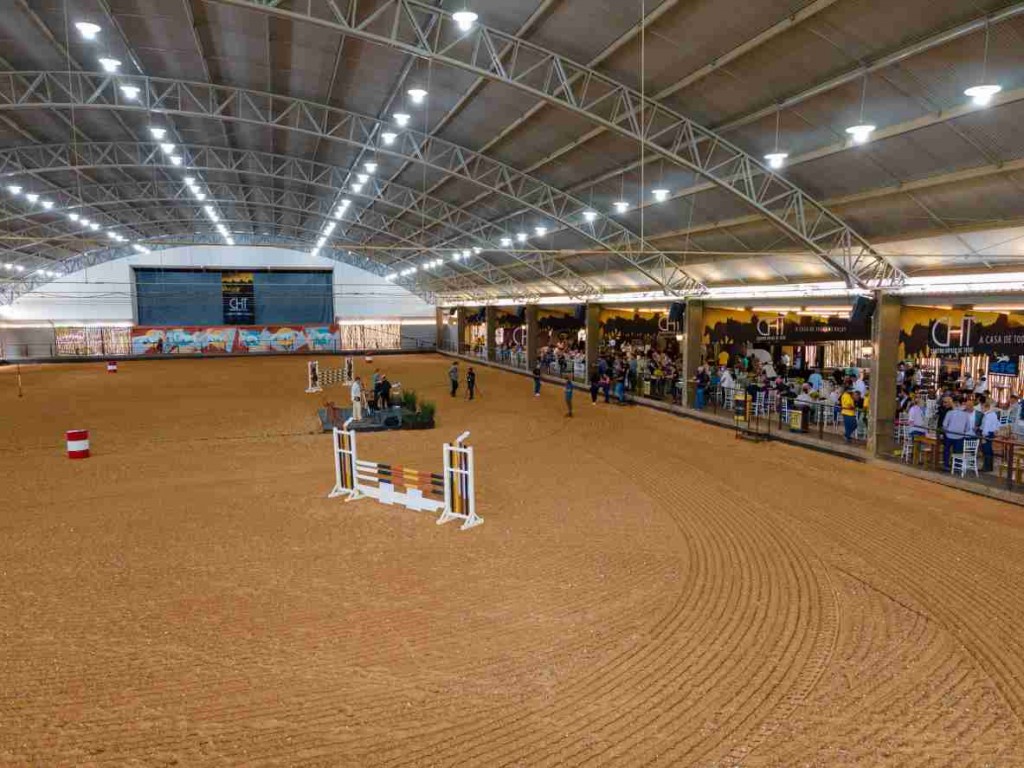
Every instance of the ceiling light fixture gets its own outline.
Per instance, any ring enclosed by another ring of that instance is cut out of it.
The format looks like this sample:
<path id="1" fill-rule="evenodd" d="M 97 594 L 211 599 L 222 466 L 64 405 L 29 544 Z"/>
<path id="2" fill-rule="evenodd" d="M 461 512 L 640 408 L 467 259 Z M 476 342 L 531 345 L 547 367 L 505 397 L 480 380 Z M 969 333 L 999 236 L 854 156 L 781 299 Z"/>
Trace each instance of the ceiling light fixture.
<path id="1" fill-rule="evenodd" d="M 80 220 L 80 215 L 77 213 L 72 212 L 68 214 L 68 218 L 72 221 L 76 222 Z"/>
<path id="2" fill-rule="evenodd" d="M 49 210 L 53 208 L 54 204 L 52 201 L 46 200 L 42 200 L 41 204 L 44 209 Z"/>
<path id="3" fill-rule="evenodd" d="M 369 174 L 361 173 L 357 175 L 358 183 L 363 184 L 367 182 L 369 178 Z"/>
<path id="4" fill-rule="evenodd" d="M 652 194 L 656 202 L 664 202 L 669 198 L 670 190 L 662 188 L 652 190 Z"/>
<path id="5" fill-rule="evenodd" d="M 324 229 L 324 235 L 330 236 L 336 228 L 336 224 L 333 222 L 329 222 Z"/>
<path id="6" fill-rule="evenodd" d="M 876 126 L 869 124 L 859 124 L 845 129 L 847 133 L 851 135 L 852 139 L 855 144 L 863 144 L 868 141 L 872 133 L 876 130 Z"/>
<path id="7" fill-rule="evenodd" d="M 527 241 L 528 237 L 527 233 L 523 232 L 516 233 L 516 238 L 517 242 L 521 243 L 525 243 Z"/>
<path id="8" fill-rule="evenodd" d="M 363 183 L 356 183 L 351 186 L 352 191 L 357 194 L 361 193 L 363 187 Z"/>
<path id="9" fill-rule="evenodd" d="M 1002 90 L 1001 86 L 994 84 L 978 85 L 967 88 L 964 92 L 965 95 L 971 98 L 973 103 L 977 106 L 986 106 L 990 104 L 993 97 Z"/>
<path id="10" fill-rule="evenodd" d="M 470 31 L 473 27 L 475 23 L 479 18 L 477 14 L 467 9 L 455 13 L 451 16 L 461 31 L 466 32 Z"/>
<path id="11" fill-rule="evenodd" d="M 413 104 L 419 105 L 423 103 L 429 92 L 421 88 L 412 88 L 407 91 L 407 93 L 411 99 Z"/>
<path id="12" fill-rule="evenodd" d="M 23 188 L 18 185 L 8 185 L 7 189 L 11 194 L 16 196 L 20 194 Z"/>
<path id="13" fill-rule="evenodd" d="M 196 179 L 191 176 L 185 176 L 183 180 L 184 180 L 185 184 L 191 187 L 196 184 Z"/>
<path id="14" fill-rule="evenodd" d="M 30 203 L 36 203 L 39 199 L 39 195 L 35 193 L 27 193 L 26 196 Z"/>
<path id="15" fill-rule="evenodd" d="M 74 26 L 79 32 L 83 39 L 90 41 L 95 40 L 101 29 L 99 25 L 89 22 L 76 22 Z"/>
<path id="16" fill-rule="evenodd" d="M 127 99 L 134 100 L 138 98 L 140 91 L 139 87 L 131 85 L 121 85 L 120 89 L 122 93 Z"/>
<path id="17" fill-rule="evenodd" d="M 500 239 L 500 243 L 503 248 L 509 248 L 512 244 L 512 239 L 508 237 L 504 237 Z"/>
<path id="18" fill-rule="evenodd" d="M 483 250 L 481 247 L 477 246 L 472 248 L 472 252 L 477 255 L 479 255 Z"/>
<path id="19" fill-rule="evenodd" d="M 103 70 L 109 73 L 115 73 L 120 67 L 122 63 L 118 60 L 104 57 L 98 60 Z"/>
<path id="20" fill-rule="evenodd" d="M 376 162 L 366 162 L 364 166 L 367 173 L 372 174 L 376 172 L 378 167 Z"/>
<path id="21" fill-rule="evenodd" d="M 389 146 L 393 144 L 397 138 L 397 134 L 393 132 L 385 132 L 380 135 L 384 144 Z"/>
<path id="22" fill-rule="evenodd" d="M 98 231 L 100 229 L 100 225 L 96 222 L 89 222 L 89 228 L 94 231 Z"/>
<path id="23" fill-rule="evenodd" d="M 471 250 L 467 249 L 464 249 L 461 253 L 462 259 L 466 260 L 470 258 L 472 254 Z"/>
<path id="24" fill-rule="evenodd" d="M 401 127 L 406 127 L 411 119 L 409 114 L 404 113 L 397 113 L 393 115 L 397 124 Z"/>
<path id="25" fill-rule="evenodd" d="M 151 126 L 149 130 L 151 134 L 155 139 L 159 141 L 163 140 L 167 133 L 166 129 L 158 127 L 153 127 Z"/>
<path id="26" fill-rule="evenodd" d="M 172 154 L 175 150 L 175 145 L 172 143 L 161 143 L 160 146 L 161 150 L 166 154 Z"/>
<path id="27" fill-rule="evenodd" d="M 785 161 L 788 157 L 788 153 L 782 152 L 773 152 L 765 155 L 764 158 L 768 163 L 770 168 L 775 169 L 780 169 L 784 166 Z"/>
<path id="28" fill-rule="evenodd" d="M 598 216 L 598 212 L 591 210 L 587 210 L 583 212 L 583 216 L 586 222 L 591 223 L 595 221 Z"/>
<path id="29" fill-rule="evenodd" d="M 535 226 L 535 232 L 538 237 L 544 237 L 547 233 L 547 228 L 543 226 Z"/>
<path id="30" fill-rule="evenodd" d="M 614 202 L 614 206 L 617 212 L 621 214 L 629 210 L 630 206 L 628 202 L 622 200 Z"/>
<path id="31" fill-rule="evenodd" d="M 179 155 L 171 155 L 169 159 L 173 165 L 177 166 L 181 166 L 183 163 L 183 158 Z"/>
<path id="32" fill-rule="evenodd" d="M 199 201 L 203 201 L 207 198 L 207 194 L 200 192 L 196 192 L 195 196 Z"/>

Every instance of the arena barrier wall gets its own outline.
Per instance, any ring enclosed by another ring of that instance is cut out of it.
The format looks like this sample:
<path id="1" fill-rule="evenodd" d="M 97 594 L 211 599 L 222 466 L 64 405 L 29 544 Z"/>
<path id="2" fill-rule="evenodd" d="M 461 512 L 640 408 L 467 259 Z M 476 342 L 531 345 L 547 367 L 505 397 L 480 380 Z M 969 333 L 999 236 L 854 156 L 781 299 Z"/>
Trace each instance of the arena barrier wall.
<path id="1" fill-rule="evenodd" d="M 347 502 L 370 497 L 386 505 L 401 504 L 413 511 L 441 512 L 436 524 L 443 524 L 453 520 L 462 520 L 461 530 L 466 530 L 485 522 L 477 515 L 475 501 L 475 485 L 474 448 L 465 444 L 470 432 L 465 432 L 457 438 L 454 444 L 443 444 L 443 468 L 441 473 L 419 471 L 401 466 L 358 459 L 356 433 L 350 429 L 351 418 L 342 429 L 333 429 L 333 447 L 335 466 L 335 485 L 328 498 L 343 497 Z"/>

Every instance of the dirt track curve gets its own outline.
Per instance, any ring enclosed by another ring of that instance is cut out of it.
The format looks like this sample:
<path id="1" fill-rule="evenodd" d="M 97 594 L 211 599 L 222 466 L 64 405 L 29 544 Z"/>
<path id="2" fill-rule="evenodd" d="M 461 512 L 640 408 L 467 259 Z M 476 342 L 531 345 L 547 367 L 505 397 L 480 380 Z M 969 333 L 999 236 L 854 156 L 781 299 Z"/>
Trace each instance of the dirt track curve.
<path id="1" fill-rule="evenodd" d="M 562 394 L 550 386 L 535 400 L 526 379 L 481 368 L 479 400 L 448 399 L 442 357 L 377 358 L 388 375 L 439 401 L 439 430 L 363 436 L 362 456 L 437 471 L 442 442 L 469 428 L 477 450 L 479 507 L 487 523 L 467 533 L 403 509 L 325 499 L 332 482 L 330 438 L 313 432 L 316 397 L 304 394 L 304 360 L 137 361 L 108 376 L 100 364 L 24 368 L 25 398 L 16 399 L 13 368 L 0 369 L 0 757 L 2 765 L 589 766 L 1024 766 L 1024 510 L 792 446 L 737 443 L 728 431 L 644 410 L 596 406 L 580 391 L 573 420 L 562 417 Z M 77 463 L 63 457 L 63 430 L 90 428 L 94 457 Z"/>

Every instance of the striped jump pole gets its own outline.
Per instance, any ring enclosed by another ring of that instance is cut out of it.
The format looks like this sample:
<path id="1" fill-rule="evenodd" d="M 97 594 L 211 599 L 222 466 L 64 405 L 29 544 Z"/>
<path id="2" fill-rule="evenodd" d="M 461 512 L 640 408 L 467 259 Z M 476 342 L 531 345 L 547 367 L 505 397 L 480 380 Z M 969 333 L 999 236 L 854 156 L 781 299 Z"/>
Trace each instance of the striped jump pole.
<path id="1" fill-rule="evenodd" d="M 437 521 L 439 525 L 454 520 L 463 520 L 461 531 L 483 524 L 484 518 L 477 516 L 475 500 L 475 485 L 474 448 L 465 444 L 471 432 L 466 431 L 456 439 L 455 444 L 445 444 L 443 449 L 444 455 L 445 476 L 446 508 Z"/>

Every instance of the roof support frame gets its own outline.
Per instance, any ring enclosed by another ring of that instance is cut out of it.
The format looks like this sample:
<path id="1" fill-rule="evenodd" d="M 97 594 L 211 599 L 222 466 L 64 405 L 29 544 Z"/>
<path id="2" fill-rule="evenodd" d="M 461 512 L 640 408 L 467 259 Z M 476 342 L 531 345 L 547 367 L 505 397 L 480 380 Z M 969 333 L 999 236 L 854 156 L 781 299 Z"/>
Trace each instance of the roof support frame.
<path id="1" fill-rule="evenodd" d="M 900 284 L 906 277 L 841 220 L 786 179 L 778 175 L 717 134 L 603 74 L 540 46 L 480 24 L 462 36 L 441 32 L 452 24 L 436 24 L 436 32 L 428 37 L 423 31 L 429 20 L 442 15 L 449 22 L 450 13 L 413 0 L 383 0 L 374 12 L 355 23 L 338 13 L 334 21 L 316 16 L 309 2 L 305 12 L 259 6 L 252 0 L 205 0 L 216 3 L 241 7 L 330 28 L 368 41 L 410 52 L 511 86 L 576 113 L 616 133 L 645 145 L 649 151 L 699 174 L 740 199 L 799 244 L 807 248 L 853 288 L 881 287 Z M 731 173 L 716 174 L 707 161 L 724 153 L 733 157 L 727 165 L 744 174 L 739 184 Z M 821 227 L 844 229 L 839 237 L 820 236 Z M 790 200 L 767 207 L 764 200 L 778 197 L 784 191 Z M 497 53 L 508 46 L 513 48 L 507 65 Z M 749 193 L 756 189 L 771 191 L 767 197 Z M 701 145 L 710 142 L 713 150 L 702 152 Z"/>

